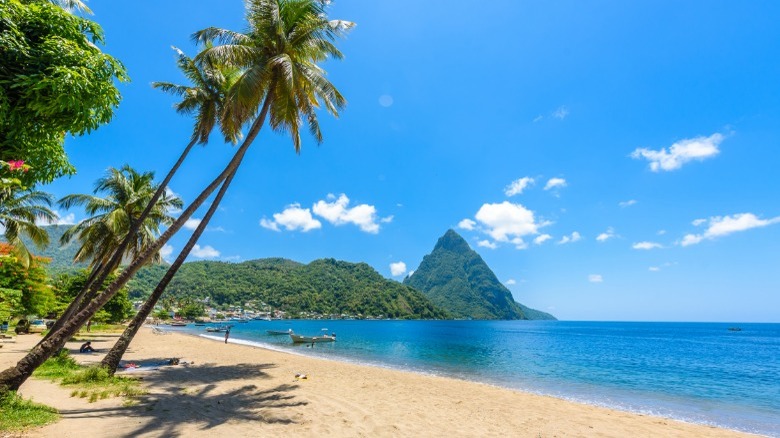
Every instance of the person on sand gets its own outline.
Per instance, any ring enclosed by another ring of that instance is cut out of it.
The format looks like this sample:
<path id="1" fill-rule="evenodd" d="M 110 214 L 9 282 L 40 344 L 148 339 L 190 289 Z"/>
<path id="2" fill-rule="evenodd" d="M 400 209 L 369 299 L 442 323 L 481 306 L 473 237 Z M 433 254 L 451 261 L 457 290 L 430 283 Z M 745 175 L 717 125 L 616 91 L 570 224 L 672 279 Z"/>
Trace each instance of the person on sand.
<path id="1" fill-rule="evenodd" d="M 224 342 L 227 344 L 230 333 L 231 328 L 229 327 L 226 329 Z"/>
<path id="2" fill-rule="evenodd" d="M 80 353 L 90 353 L 95 351 L 93 347 L 91 345 L 91 341 L 87 341 L 87 342 L 83 344 L 80 348 Z"/>

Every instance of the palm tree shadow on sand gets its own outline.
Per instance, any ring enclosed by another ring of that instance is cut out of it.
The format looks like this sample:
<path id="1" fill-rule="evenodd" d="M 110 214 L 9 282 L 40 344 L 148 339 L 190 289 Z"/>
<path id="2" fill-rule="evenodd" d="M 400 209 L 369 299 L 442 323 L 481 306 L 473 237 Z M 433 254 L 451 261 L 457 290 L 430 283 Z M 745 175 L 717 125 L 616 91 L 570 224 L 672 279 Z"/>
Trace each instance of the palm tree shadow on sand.
<path id="1" fill-rule="evenodd" d="M 184 434 L 179 426 L 184 424 L 197 425 L 198 430 L 208 430 L 228 422 L 248 422 L 272 424 L 295 424 L 295 420 L 289 416 L 285 408 L 308 405 L 305 401 L 297 400 L 293 393 L 299 386 L 286 384 L 268 387 L 261 384 L 270 377 L 264 370 L 274 368 L 274 364 L 242 364 L 226 366 L 201 365 L 164 367 L 143 376 L 143 381 L 150 392 L 137 398 L 138 403 L 132 406 L 91 410 L 64 410 L 59 412 L 65 418 L 76 418 L 84 416 L 117 417 L 131 417 L 137 419 L 137 428 L 123 431 L 119 437 L 154 436 L 176 437 Z M 229 390 L 222 390 L 218 382 L 236 381 L 241 386 L 231 386 Z M 246 384 L 246 382 L 258 382 L 258 384 Z"/>

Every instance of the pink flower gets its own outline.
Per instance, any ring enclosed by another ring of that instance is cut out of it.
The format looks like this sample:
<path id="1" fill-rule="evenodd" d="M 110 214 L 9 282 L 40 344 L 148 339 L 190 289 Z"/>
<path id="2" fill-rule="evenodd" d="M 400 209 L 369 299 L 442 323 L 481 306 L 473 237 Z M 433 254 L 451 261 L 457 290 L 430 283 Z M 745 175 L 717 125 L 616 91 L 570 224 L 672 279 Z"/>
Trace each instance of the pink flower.
<path id="1" fill-rule="evenodd" d="M 11 171 L 22 169 L 24 165 L 24 161 L 22 160 L 18 160 L 14 161 L 8 161 L 8 164 Z"/>

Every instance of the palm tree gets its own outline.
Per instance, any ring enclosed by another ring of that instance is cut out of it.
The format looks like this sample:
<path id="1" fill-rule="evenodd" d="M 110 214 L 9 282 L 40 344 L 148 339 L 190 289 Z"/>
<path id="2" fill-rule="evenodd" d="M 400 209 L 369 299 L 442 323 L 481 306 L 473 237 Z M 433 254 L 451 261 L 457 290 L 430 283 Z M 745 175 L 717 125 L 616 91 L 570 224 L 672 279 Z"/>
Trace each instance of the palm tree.
<path id="1" fill-rule="evenodd" d="M 106 175 L 96 182 L 93 194 L 75 194 L 66 196 L 59 201 L 60 208 L 70 209 L 75 206 L 83 207 L 87 215 L 92 216 L 67 229 L 61 238 L 61 244 L 65 245 L 75 240 L 81 243 L 74 257 L 74 262 L 88 262 L 92 270 L 90 280 L 103 271 L 114 272 L 121 260 L 113 260 L 113 255 L 126 239 L 130 239 L 131 244 L 125 247 L 122 255 L 125 260 L 131 260 L 152 244 L 161 232 L 161 227 L 170 225 L 175 219 L 169 215 L 171 211 L 181 209 L 183 202 L 177 197 L 164 192 L 143 221 L 139 220 L 147 205 L 159 188 L 154 182 L 154 174 L 150 172 L 140 173 L 128 165 L 119 169 L 109 168 Z M 85 288 L 77 296 L 50 332 L 53 332 L 91 297 L 89 288 Z M 162 260 L 158 252 L 149 262 L 158 263 Z M 131 236 L 134 223 L 141 224 Z M 96 196 L 105 193 L 105 197 Z"/>
<path id="2" fill-rule="evenodd" d="M 58 329 L 79 308 L 84 297 L 94 295 L 98 287 L 103 284 L 110 273 L 121 262 L 132 242 L 132 236 L 137 234 L 142 224 L 151 213 L 158 201 L 164 196 L 165 190 L 171 180 L 195 145 L 208 143 L 210 135 L 222 114 L 227 113 L 223 108 L 225 94 L 233 81 L 236 72 L 211 63 L 199 65 L 177 48 L 173 47 L 177 54 L 177 66 L 189 81 L 191 85 L 180 85 L 168 82 L 154 82 L 152 86 L 179 97 L 181 101 L 174 105 L 177 112 L 188 115 L 194 115 L 196 120 L 189 143 L 147 204 L 146 208 L 132 224 L 123 241 L 114 247 L 111 257 L 103 260 L 99 267 L 94 267 L 83 289 L 65 311 L 53 328 Z M 236 143 L 241 137 L 240 129 L 229 128 L 230 124 L 220 124 L 221 131 L 226 141 Z M 56 331 L 51 329 L 45 340 Z M 101 268 L 115 266 L 107 270 Z M 157 257 L 154 253 L 151 257 Z"/>
<path id="3" fill-rule="evenodd" d="M 170 239 L 217 188 L 221 186 L 209 210 L 153 294 L 160 294 L 199 238 L 228 188 L 248 149 L 259 133 L 269 113 L 271 129 L 291 133 L 296 151 L 300 150 L 300 127 L 305 117 L 310 131 L 318 142 L 322 140 L 315 109 L 323 106 L 334 115 L 346 104 L 343 97 L 325 77 L 325 71 L 316 64 L 332 57 L 341 59 L 341 54 L 332 43 L 354 25 L 349 22 L 338 20 L 327 21 L 325 10 L 329 2 L 325 0 L 248 0 L 247 15 L 250 30 L 245 34 L 213 28 L 196 33 L 195 40 L 205 43 L 215 41 L 227 44 L 207 49 L 195 59 L 204 65 L 222 65 L 242 69 L 241 74 L 228 93 L 228 103 L 225 107 L 226 117 L 232 124 L 227 126 L 250 126 L 244 141 L 224 170 L 193 202 L 153 245 L 148 248 L 138 257 L 104 290 L 46 340 L 41 342 L 14 366 L 0 373 L 0 391 L 17 389 L 32 373 L 35 369 L 56 351 L 103 305 L 136 273 L 138 269 Z"/>
<path id="4" fill-rule="evenodd" d="M 249 121 L 254 114 L 259 113 L 252 123 L 244 143 L 237 153 L 238 161 L 230 165 L 231 172 L 223 184 L 214 201 L 187 243 L 126 330 L 101 363 L 113 373 L 134 336 L 205 229 L 237 171 L 244 153 L 265 122 L 266 115 L 270 113 L 270 126 L 277 131 L 286 131 L 291 134 L 296 152 L 300 152 L 300 128 L 305 117 L 312 134 L 319 144 L 322 138 L 315 109 L 322 105 L 336 117 L 347 101 L 325 77 L 325 71 L 316 64 L 332 57 L 340 59 L 343 54 L 331 43 L 354 25 L 350 22 L 326 19 L 325 9 L 328 3 L 318 0 L 252 0 L 247 3 L 248 32 L 244 34 L 217 28 L 210 28 L 197 32 L 193 37 L 206 48 L 195 58 L 201 63 L 222 65 L 235 68 L 241 71 L 228 93 L 222 124 L 234 122 L 237 126 Z M 224 43 L 215 47 L 214 42 Z"/>
<path id="5" fill-rule="evenodd" d="M 49 209 L 52 201 L 51 195 L 40 191 L 23 190 L 10 187 L 5 190 L 0 191 L 0 226 L 3 230 L 3 235 L 6 241 L 13 247 L 15 254 L 25 266 L 29 266 L 33 256 L 21 236 L 28 237 L 36 247 L 45 248 L 49 243 L 49 237 L 47 231 L 37 224 L 41 222 L 53 223 L 56 219 L 56 214 Z"/>

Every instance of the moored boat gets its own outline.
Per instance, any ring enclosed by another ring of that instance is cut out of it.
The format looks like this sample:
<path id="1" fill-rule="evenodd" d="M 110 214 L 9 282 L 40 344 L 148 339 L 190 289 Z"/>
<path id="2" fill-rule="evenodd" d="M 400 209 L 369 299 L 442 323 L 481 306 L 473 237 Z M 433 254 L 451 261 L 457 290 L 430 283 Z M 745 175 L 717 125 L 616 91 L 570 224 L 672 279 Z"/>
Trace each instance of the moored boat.
<path id="1" fill-rule="evenodd" d="M 293 343 L 315 343 L 334 342 L 336 339 L 335 335 L 308 336 L 298 335 L 293 333 L 289 333 Z"/>
<path id="2" fill-rule="evenodd" d="M 292 328 L 287 330 L 266 330 L 267 334 L 272 335 L 285 335 L 292 334 L 293 332 Z"/>

